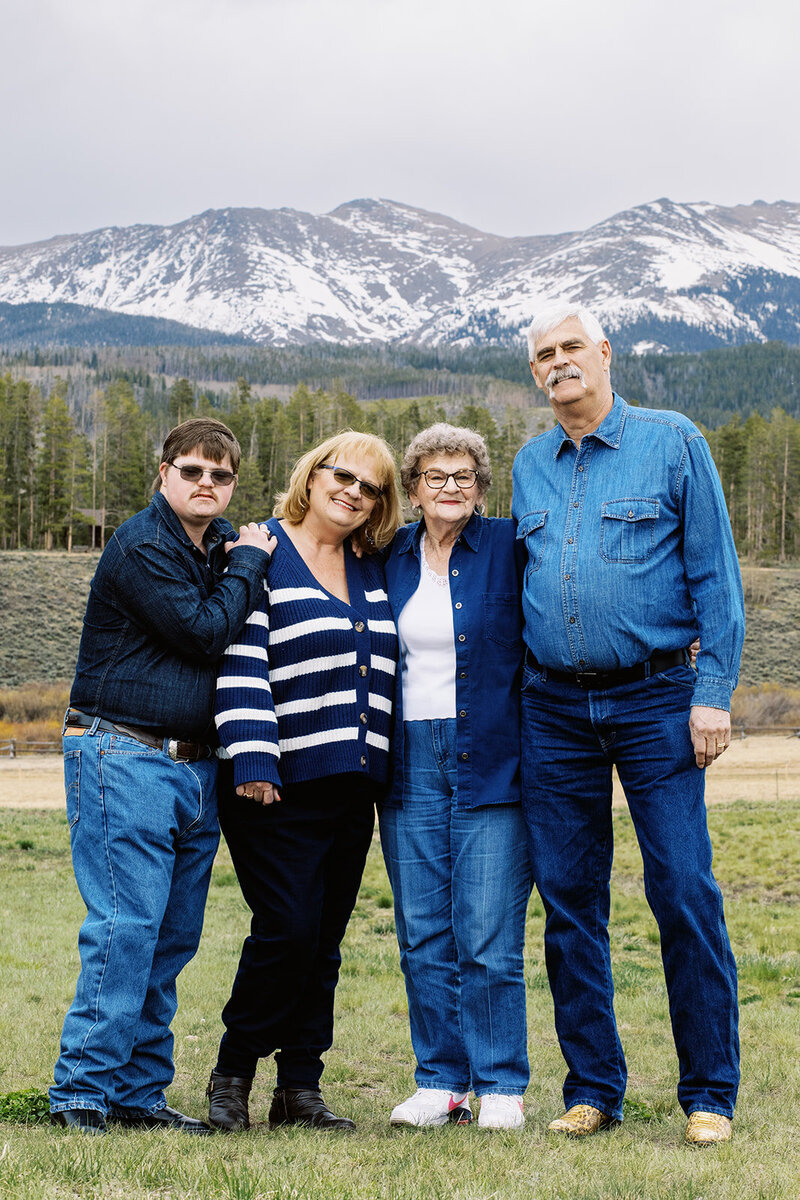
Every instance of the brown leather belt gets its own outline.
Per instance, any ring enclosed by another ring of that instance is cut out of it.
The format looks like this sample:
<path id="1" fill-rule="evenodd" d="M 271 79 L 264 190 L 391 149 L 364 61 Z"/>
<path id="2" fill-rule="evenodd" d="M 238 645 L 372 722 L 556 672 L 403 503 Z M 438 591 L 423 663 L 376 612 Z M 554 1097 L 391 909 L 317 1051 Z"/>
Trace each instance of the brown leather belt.
<path id="1" fill-rule="evenodd" d="M 158 734 L 142 728 L 98 718 L 72 708 L 67 711 L 65 722 L 67 729 L 87 729 L 93 726 L 98 730 L 120 734 L 138 741 L 147 746 L 160 750 L 165 749 L 172 760 L 193 762 L 208 756 L 211 752 L 208 745 L 184 741 Z"/>

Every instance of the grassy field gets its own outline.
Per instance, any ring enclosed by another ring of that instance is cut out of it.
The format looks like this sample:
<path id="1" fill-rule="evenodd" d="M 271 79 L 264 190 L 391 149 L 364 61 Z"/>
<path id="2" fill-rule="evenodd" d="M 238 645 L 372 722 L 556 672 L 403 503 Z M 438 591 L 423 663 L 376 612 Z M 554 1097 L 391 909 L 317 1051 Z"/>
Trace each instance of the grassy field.
<path id="1" fill-rule="evenodd" d="M 541 907 L 535 895 L 529 912 L 527 974 L 532 1082 L 526 1098 L 527 1125 L 523 1133 L 486 1133 L 473 1127 L 432 1130 L 390 1130 L 387 1117 L 393 1104 L 414 1090 L 407 1014 L 394 937 L 390 892 L 376 843 L 346 941 L 337 1008 L 336 1044 L 326 1060 L 325 1095 L 337 1110 L 357 1121 L 358 1133 L 349 1138 L 297 1130 L 268 1133 L 265 1123 L 274 1076 L 270 1063 L 262 1064 L 253 1095 L 254 1128 L 246 1134 L 197 1140 L 176 1134 L 116 1133 L 96 1141 L 45 1126 L 0 1122 L 0 1196 L 23 1200 L 77 1197 L 177 1200 L 638 1200 L 793 1200 L 800 1195 L 800 1141 L 797 1137 L 800 1054 L 800 834 L 796 798 L 789 802 L 718 805 L 709 810 L 718 874 L 726 895 L 728 921 L 740 971 L 743 1080 L 732 1143 L 716 1150 L 692 1151 L 681 1144 L 685 1121 L 675 1098 L 676 1072 L 655 928 L 643 898 L 638 854 L 626 811 L 617 812 L 612 936 L 618 1017 L 630 1071 L 625 1123 L 617 1130 L 586 1142 L 565 1142 L 546 1135 L 546 1122 L 559 1112 L 563 1065 L 556 1043 L 543 960 Z M 0 867 L 4 883 L 0 912 L 0 1094 L 47 1087 L 76 973 L 76 934 L 83 910 L 71 875 L 66 824 L 61 812 L 0 810 Z M 176 1078 L 168 1099 L 183 1111 L 204 1115 L 203 1093 L 221 1031 L 219 1012 L 229 988 L 249 918 L 224 849 L 215 866 L 201 950 L 180 979 L 180 1009 L 175 1022 Z"/>
<path id="2" fill-rule="evenodd" d="M 67 554 L 62 552 L 0 551 L 0 680 L 4 686 L 17 686 L 32 681 L 72 680 L 86 600 L 98 556 L 94 553 Z M 747 685 L 769 683 L 784 687 L 800 687 L 800 568 L 743 568 L 748 625 L 740 680 Z"/>

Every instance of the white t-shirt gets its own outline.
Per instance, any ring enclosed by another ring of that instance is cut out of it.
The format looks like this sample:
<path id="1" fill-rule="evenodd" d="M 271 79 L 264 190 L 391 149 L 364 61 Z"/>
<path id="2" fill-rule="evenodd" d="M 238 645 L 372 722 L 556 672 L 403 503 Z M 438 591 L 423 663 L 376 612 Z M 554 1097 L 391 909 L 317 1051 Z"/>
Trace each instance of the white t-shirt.
<path id="1" fill-rule="evenodd" d="M 421 546 L 422 567 L 419 586 L 404 607 L 397 622 L 402 664 L 403 720 L 425 720 L 455 718 L 456 713 L 456 660 L 454 628 L 448 576 L 438 577 L 424 559 L 424 537 Z"/>

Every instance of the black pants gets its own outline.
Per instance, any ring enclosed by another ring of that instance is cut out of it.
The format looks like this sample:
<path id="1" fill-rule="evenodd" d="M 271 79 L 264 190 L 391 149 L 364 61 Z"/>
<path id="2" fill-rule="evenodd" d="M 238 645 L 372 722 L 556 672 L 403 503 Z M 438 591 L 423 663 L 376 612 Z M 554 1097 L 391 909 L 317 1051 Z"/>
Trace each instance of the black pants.
<path id="1" fill-rule="evenodd" d="M 221 1041 L 217 1070 L 227 1076 L 254 1077 L 259 1059 L 276 1053 L 278 1087 L 317 1088 L 324 1067 L 320 1056 L 332 1044 L 334 997 L 341 959 L 339 948 L 356 900 L 373 831 L 376 785 L 360 776 L 341 775 L 281 788 L 282 801 L 266 807 L 236 795 L 228 779 L 221 780 L 219 803 L 220 821 L 245 900 L 253 913 L 250 936 L 245 940 L 231 996 L 221 1015 L 227 1030 Z"/>

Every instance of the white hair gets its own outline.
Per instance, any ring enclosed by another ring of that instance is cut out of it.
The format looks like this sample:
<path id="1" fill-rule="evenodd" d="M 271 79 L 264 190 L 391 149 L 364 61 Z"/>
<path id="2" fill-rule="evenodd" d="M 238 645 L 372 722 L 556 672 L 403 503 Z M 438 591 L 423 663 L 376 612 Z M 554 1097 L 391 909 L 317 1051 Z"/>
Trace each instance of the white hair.
<path id="1" fill-rule="evenodd" d="M 580 321 L 587 335 L 593 343 L 598 344 L 605 339 L 605 334 L 597 318 L 586 308 L 580 305 L 566 302 L 556 302 L 548 305 L 536 314 L 527 332 L 529 361 L 533 362 L 535 357 L 535 348 L 537 340 L 554 329 L 567 319 L 576 318 Z"/>

